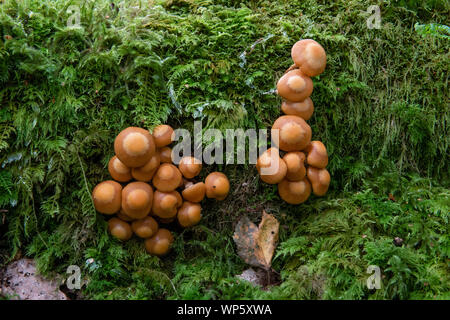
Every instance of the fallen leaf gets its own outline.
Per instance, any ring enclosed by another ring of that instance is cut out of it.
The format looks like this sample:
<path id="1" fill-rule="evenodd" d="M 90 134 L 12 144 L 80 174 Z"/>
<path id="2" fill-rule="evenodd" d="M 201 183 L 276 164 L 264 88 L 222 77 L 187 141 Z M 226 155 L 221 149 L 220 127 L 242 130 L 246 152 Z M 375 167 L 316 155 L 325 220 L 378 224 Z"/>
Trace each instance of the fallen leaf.
<path id="1" fill-rule="evenodd" d="M 278 241 L 279 227 L 279 223 L 275 217 L 263 211 L 262 219 L 258 227 L 246 217 L 241 218 L 241 219 L 236 226 L 233 238 L 237 246 L 239 256 L 249 265 L 263 268 L 267 270 L 271 268 L 271 261 Z"/>

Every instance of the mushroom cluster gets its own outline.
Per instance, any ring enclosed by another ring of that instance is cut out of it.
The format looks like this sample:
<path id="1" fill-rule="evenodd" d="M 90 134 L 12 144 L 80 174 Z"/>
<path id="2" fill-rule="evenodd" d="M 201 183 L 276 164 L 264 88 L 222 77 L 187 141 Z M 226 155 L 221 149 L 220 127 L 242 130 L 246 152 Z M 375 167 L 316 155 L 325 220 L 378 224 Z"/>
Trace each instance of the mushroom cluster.
<path id="1" fill-rule="evenodd" d="M 202 163 L 198 159 L 188 156 L 182 158 L 177 167 L 172 160 L 172 150 L 169 145 L 173 142 L 173 128 L 167 125 L 158 125 L 151 134 L 148 130 L 136 127 L 129 127 L 120 132 L 114 142 L 115 155 L 109 160 L 108 170 L 113 180 L 103 181 L 96 186 L 92 193 L 93 202 L 97 211 L 106 215 L 116 215 L 108 220 L 108 229 L 111 235 L 122 241 L 129 240 L 133 234 L 140 238 L 145 239 L 145 247 L 148 253 L 155 255 L 163 255 L 168 252 L 174 239 L 172 234 L 167 228 L 161 228 L 159 224 L 169 224 L 175 221 L 183 228 L 188 228 L 199 223 L 202 216 L 200 203 L 205 197 L 223 201 L 229 193 L 230 185 L 228 178 L 222 172 L 211 172 L 203 182 L 196 179 L 202 169 Z"/>
<path id="2" fill-rule="evenodd" d="M 311 78 L 320 74 L 326 69 L 326 53 L 322 46 L 314 40 L 307 39 L 299 41 L 292 46 L 291 55 L 294 63 L 277 82 L 277 92 L 283 99 L 281 109 L 285 115 L 281 116 L 274 122 L 271 132 L 273 137 L 276 135 L 278 139 L 278 144 L 265 151 L 258 159 L 256 164 L 261 180 L 269 184 L 277 184 L 280 197 L 289 204 L 299 204 L 305 202 L 309 197 L 311 192 L 318 196 L 323 196 L 327 192 L 330 182 L 330 175 L 326 168 L 328 164 L 328 156 L 326 146 L 320 141 L 311 141 L 312 137 L 311 128 L 306 121 L 310 119 L 314 111 L 314 104 L 310 97 L 313 90 L 313 83 Z M 280 150 L 285 154 L 281 158 Z"/>

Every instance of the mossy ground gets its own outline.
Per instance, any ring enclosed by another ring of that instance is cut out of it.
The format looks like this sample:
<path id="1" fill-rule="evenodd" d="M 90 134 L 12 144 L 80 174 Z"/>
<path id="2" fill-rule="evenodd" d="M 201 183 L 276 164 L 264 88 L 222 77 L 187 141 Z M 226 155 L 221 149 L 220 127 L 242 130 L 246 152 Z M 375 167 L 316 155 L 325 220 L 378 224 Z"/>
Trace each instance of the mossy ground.
<path id="1" fill-rule="evenodd" d="M 36 258 L 42 273 L 64 272 L 69 265 L 78 264 L 89 283 L 82 289 L 83 298 L 106 299 L 263 299 L 449 299 L 449 153 L 448 66 L 449 62 L 448 5 L 447 1 L 377 1 L 114 1 L 3 1 L 0 5 L 0 163 L 0 253 L 3 265 L 19 252 Z M 268 128 L 280 113 L 280 99 L 271 92 L 281 74 L 291 65 L 289 49 L 300 38 L 314 38 L 326 48 L 329 62 L 325 73 L 314 79 L 313 99 L 316 110 L 310 122 L 314 139 L 322 140 L 329 149 L 332 183 L 329 194 L 294 207 L 281 203 L 275 188 L 260 182 L 253 166 L 210 165 L 202 174 L 218 169 L 230 176 L 232 192 L 225 202 L 206 201 L 202 223 L 189 230 L 176 229 L 176 239 L 172 253 L 161 259 L 146 254 L 141 241 L 134 239 L 122 245 L 108 235 L 103 217 L 94 211 L 89 194 L 95 184 L 108 178 L 106 165 L 113 152 L 113 139 L 120 130 L 129 125 L 148 127 L 167 122 L 175 127 L 192 128 L 194 119 L 202 120 L 204 128 Z M 231 235 L 238 218 L 245 214 L 257 223 L 263 209 L 275 215 L 281 224 L 280 244 L 272 265 L 281 276 L 282 284 L 265 290 L 255 288 L 233 277 L 248 267 L 237 257 Z M 383 273 L 382 290 L 368 290 L 366 284 L 368 265 L 378 265 Z M 367 8 L 375 3 L 381 6 L 381 29 L 367 29 Z M 70 4 L 80 9 L 81 28 L 67 27 Z M 400 247 L 394 244 L 395 236 L 404 239 Z M 445 26 L 437 30 L 431 23 Z"/>

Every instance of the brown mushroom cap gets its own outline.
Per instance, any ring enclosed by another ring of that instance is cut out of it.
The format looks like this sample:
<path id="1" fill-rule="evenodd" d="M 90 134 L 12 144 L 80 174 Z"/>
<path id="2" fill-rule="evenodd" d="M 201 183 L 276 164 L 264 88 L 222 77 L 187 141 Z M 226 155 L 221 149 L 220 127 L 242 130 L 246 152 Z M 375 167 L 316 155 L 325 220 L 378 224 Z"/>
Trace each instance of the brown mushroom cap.
<path id="1" fill-rule="evenodd" d="M 285 201 L 290 204 L 299 204 L 305 202 L 311 194 L 311 185 L 307 178 L 302 179 L 304 180 L 298 181 L 290 181 L 286 179 L 278 184 L 278 191 L 281 198 Z"/>
<path id="2" fill-rule="evenodd" d="M 311 140 L 312 132 L 310 126 L 301 118 L 297 116 L 286 115 L 278 118 L 274 123 L 272 129 L 272 133 L 273 137 L 275 134 L 274 130 L 279 130 L 278 134 L 279 138 L 279 148 L 284 151 L 299 151 L 305 149 Z"/>
<path id="3" fill-rule="evenodd" d="M 158 228 L 158 224 L 155 219 L 149 216 L 145 217 L 145 218 L 133 221 L 131 225 L 131 227 L 134 233 L 138 236 L 142 238 L 148 238 L 152 236 L 157 232 Z"/>
<path id="4" fill-rule="evenodd" d="M 273 147 L 266 150 L 257 160 L 256 167 L 260 176 L 261 180 L 269 184 L 276 184 L 283 180 L 286 175 L 287 171 L 287 167 L 285 161 L 279 157 L 279 150 Z"/>
<path id="5" fill-rule="evenodd" d="M 120 209 L 119 213 L 117 213 L 117 217 L 122 220 L 128 222 L 129 222 L 136 220 L 128 216 L 124 213 L 123 209 Z"/>
<path id="6" fill-rule="evenodd" d="M 311 141 L 311 142 L 306 149 L 307 154 L 308 154 L 306 159 L 308 164 L 309 165 L 318 168 L 325 168 L 328 164 L 328 157 L 327 150 L 324 144 L 320 141 Z"/>
<path id="7" fill-rule="evenodd" d="M 141 181 L 147 182 L 151 180 L 156 172 L 156 171 L 160 164 L 160 158 L 158 153 L 155 153 L 152 157 L 144 166 L 136 168 L 132 168 L 131 173 L 134 179 Z"/>
<path id="8" fill-rule="evenodd" d="M 108 232 L 115 237 L 120 240 L 125 241 L 130 239 L 132 235 L 132 231 L 130 225 L 126 222 L 118 218 L 114 217 L 108 221 Z"/>
<path id="9" fill-rule="evenodd" d="M 217 200 L 224 200 L 229 193 L 230 185 L 229 181 L 225 174 L 218 172 L 212 172 L 207 176 L 205 180 L 206 192 L 206 196 L 209 198 L 213 198 Z"/>
<path id="10" fill-rule="evenodd" d="M 305 100 L 297 102 L 293 102 L 284 100 L 282 103 L 281 108 L 283 112 L 287 115 L 291 115 L 298 116 L 304 119 L 305 120 L 309 120 L 311 117 L 314 111 L 314 105 L 312 99 L 309 97 L 305 99 Z"/>
<path id="11" fill-rule="evenodd" d="M 113 156 L 110 160 L 108 164 L 108 170 L 112 178 L 117 181 L 122 182 L 126 182 L 130 180 L 131 180 L 132 176 L 131 175 L 131 169 L 124 165 L 117 157 L 118 156 Z"/>
<path id="12" fill-rule="evenodd" d="M 136 127 L 128 127 L 120 132 L 114 142 L 114 148 L 116 155 L 124 165 L 131 168 L 136 167 L 140 167 L 146 164 L 155 153 L 156 151 L 154 139 L 152 135 L 147 130 Z"/>
<path id="13" fill-rule="evenodd" d="M 322 196 L 325 195 L 328 190 L 330 183 L 331 178 L 329 173 L 326 168 L 321 169 L 310 166 L 307 169 L 307 177 L 311 183 L 312 187 L 313 193 L 318 196 Z"/>
<path id="14" fill-rule="evenodd" d="M 306 76 L 299 69 L 294 69 L 284 74 L 279 80 L 277 84 L 277 91 L 280 96 L 289 101 L 296 102 L 302 101 L 309 97 L 312 93 L 313 89 L 313 83 L 310 77 Z"/>
<path id="15" fill-rule="evenodd" d="M 175 190 L 180 184 L 182 180 L 182 175 L 178 168 L 172 164 L 167 163 L 163 163 L 158 169 L 155 174 L 153 178 L 153 183 L 154 187 L 163 192 L 169 192 Z"/>
<path id="16" fill-rule="evenodd" d="M 156 147 L 160 148 L 169 145 L 172 141 L 172 135 L 174 131 L 172 127 L 168 125 L 159 125 L 153 129 L 153 136 L 155 141 Z"/>
<path id="17" fill-rule="evenodd" d="M 157 149 L 157 151 L 160 157 L 160 162 L 163 163 L 172 163 L 172 150 L 171 148 L 166 146 L 167 147 L 164 147 Z"/>
<path id="18" fill-rule="evenodd" d="M 178 211 L 177 218 L 180 225 L 185 228 L 188 227 L 194 226 L 194 225 L 198 224 L 201 219 L 202 215 L 201 214 L 201 208 L 200 204 L 191 202 L 185 201 L 181 207 Z"/>
<path id="19" fill-rule="evenodd" d="M 149 214 L 151 210 L 152 206 L 153 198 L 153 191 L 150 185 L 146 183 L 142 182 L 132 182 L 125 186 L 122 192 L 122 208 L 124 213 L 131 218 L 135 219 L 139 219 L 143 218 Z"/>
<path id="20" fill-rule="evenodd" d="M 180 161 L 178 167 L 181 172 L 185 178 L 190 179 L 191 179 L 198 175 L 201 171 L 202 167 L 202 162 L 197 159 L 193 157 L 189 156 L 185 157 L 183 157 Z"/>
<path id="21" fill-rule="evenodd" d="M 94 203 L 95 209 L 99 212 L 105 214 L 114 214 L 120 210 L 122 193 L 122 186 L 114 180 L 108 180 L 100 183 L 93 189 L 92 196 Z"/>
<path id="22" fill-rule="evenodd" d="M 200 202 L 204 199 L 206 192 L 206 187 L 204 183 L 202 182 L 198 182 L 200 183 L 192 184 L 187 184 L 185 189 L 181 192 L 183 197 L 186 201 L 195 202 Z"/>
<path id="23" fill-rule="evenodd" d="M 306 174 L 305 161 L 305 154 L 302 152 L 297 152 L 293 151 L 285 154 L 283 159 L 286 164 L 287 168 L 286 179 L 290 181 L 298 181 L 303 180 Z"/>
<path id="24" fill-rule="evenodd" d="M 327 59 L 325 50 L 320 44 L 315 41 L 311 39 L 305 39 L 299 41 L 295 43 L 291 50 L 291 55 L 294 62 L 299 68 L 301 72 L 310 77 L 316 76 L 320 74 L 325 70 L 326 64 Z"/>
<path id="25" fill-rule="evenodd" d="M 145 239 L 145 245 L 147 252 L 151 254 L 160 256 L 165 254 L 169 251 L 170 247 L 174 240 L 173 236 L 169 230 L 162 228 L 160 228 L 153 237 Z"/>
<path id="26" fill-rule="evenodd" d="M 157 190 L 154 192 L 153 205 L 152 210 L 154 215 L 164 219 L 171 218 L 175 216 L 178 208 L 182 205 L 182 198 L 180 194 L 176 191 L 166 192 L 161 192 Z"/>

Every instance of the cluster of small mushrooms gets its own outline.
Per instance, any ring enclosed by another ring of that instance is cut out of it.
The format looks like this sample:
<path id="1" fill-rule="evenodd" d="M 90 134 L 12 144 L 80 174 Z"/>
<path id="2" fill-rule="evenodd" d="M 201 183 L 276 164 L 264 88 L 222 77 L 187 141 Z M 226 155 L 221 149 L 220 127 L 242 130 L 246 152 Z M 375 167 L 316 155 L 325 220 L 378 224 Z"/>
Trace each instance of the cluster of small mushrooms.
<path id="1" fill-rule="evenodd" d="M 313 83 L 311 78 L 322 73 L 326 66 L 326 53 L 322 46 L 314 40 L 307 39 L 298 41 L 292 48 L 291 55 L 294 63 L 277 82 L 277 92 L 283 99 L 281 109 L 285 115 L 279 117 L 272 126 L 272 136 L 277 133 L 279 144 L 268 149 L 258 158 L 256 166 L 262 180 L 269 184 L 278 184 L 278 191 L 281 198 L 289 204 L 299 204 L 304 202 L 309 198 L 311 191 L 318 196 L 322 196 L 327 192 L 330 182 L 330 175 L 326 168 L 328 161 L 327 149 L 321 141 L 311 141 L 312 131 L 306 120 L 310 119 L 314 110 L 313 102 L 310 97 L 313 90 Z M 272 167 L 278 168 L 269 173 L 261 169 Z M 280 150 L 285 151 L 284 156 L 280 157 Z"/>
<path id="2" fill-rule="evenodd" d="M 194 157 L 187 156 L 182 158 L 177 167 L 172 160 L 172 150 L 169 146 L 172 142 L 174 129 L 168 125 L 158 125 L 151 134 L 148 130 L 136 127 L 129 127 L 120 132 L 114 142 L 115 155 L 110 160 L 108 164 L 108 170 L 113 180 L 103 181 L 96 186 L 92 193 L 93 202 L 97 211 L 106 215 L 116 215 L 108 220 L 108 231 L 115 237 L 123 241 L 129 240 L 133 234 L 145 240 L 145 247 L 148 253 L 155 255 L 163 255 L 168 252 L 174 239 L 172 234 L 168 229 L 159 227 L 160 224 L 168 224 L 177 221 L 180 226 L 186 228 L 198 224 L 202 216 L 200 202 L 206 197 L 221 200 L 225 199 L 230 188 L 229 179 L 221 172 L 212 172 L 206 177 L 205 182 L 193 182 L 202 170 L 202 163 Z"/>

